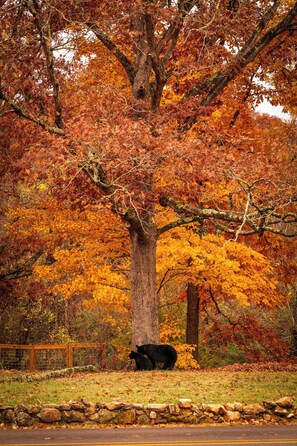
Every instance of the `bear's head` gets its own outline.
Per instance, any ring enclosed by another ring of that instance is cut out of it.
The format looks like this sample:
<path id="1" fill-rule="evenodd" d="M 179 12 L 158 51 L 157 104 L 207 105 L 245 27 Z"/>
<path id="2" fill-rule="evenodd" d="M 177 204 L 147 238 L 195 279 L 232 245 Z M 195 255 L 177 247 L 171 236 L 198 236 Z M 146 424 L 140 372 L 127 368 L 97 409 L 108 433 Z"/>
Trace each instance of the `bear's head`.
<path id="1" fill-rule="evenodd" d="M 145 350 L 144 346 L 140 346 L 136 345 L 137 351 L 138 353 L 145 354 L 146 353 Z"/>
<path id="2" fill-rule="evenodd" d="M 136 352 L 132 351 L 131 351 L 129 355 L 129 358 L 132 359 L 136 359 L 138 355 L 137 354 Z"/>

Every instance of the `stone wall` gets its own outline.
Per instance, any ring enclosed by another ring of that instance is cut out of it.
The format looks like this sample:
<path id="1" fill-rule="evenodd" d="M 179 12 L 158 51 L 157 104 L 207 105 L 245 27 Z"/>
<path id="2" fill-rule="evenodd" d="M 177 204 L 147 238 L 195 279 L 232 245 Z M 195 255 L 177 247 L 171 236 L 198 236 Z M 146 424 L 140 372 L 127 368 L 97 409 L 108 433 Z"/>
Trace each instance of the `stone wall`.
<path id="1" fill-rule="evenodd" d="M 194 404 L 190 399 L 180 399 L 178 404 L 129 404 L 118 401 L 106 403 L 93 403 L 83 400 L 79 402 L 70 402 L 66 404 L 47 404 L 41 407 L 37 406 L 0 406 L 0 424 L 5 427 L 15 426 L 20 427 L 28 427 L 46 424 L 66 424 L 70 423 L 87 425 L 91 424 L 106 425 L 110 424 L 119 425 L 145 425 L 179 423 L 191 424 L 218 423 L 263 422 L 267 424 L 277 422 L 297 421 L 297 408 L 293 404 L 293 398 L 285 397 L 275 401 L 264 401 L 263 405 L 257 404 L 244 405 L 240 403 L 208 404 Z"/>

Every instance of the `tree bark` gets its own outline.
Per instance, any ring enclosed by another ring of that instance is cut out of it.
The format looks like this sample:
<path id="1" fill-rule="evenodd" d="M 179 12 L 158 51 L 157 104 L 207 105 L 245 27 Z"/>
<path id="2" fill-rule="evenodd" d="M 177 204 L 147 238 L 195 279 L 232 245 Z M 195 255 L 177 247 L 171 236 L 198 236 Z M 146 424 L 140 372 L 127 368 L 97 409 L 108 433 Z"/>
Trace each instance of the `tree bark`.
<path id="1" fill-rule="evenodd" d="M 292 356 L 297 356 L 297 295 L 296 290 L 295 288 L 293 298 L 292 296 L 290 304 L 292 323 L 291 333 L 292 339 L 292 343 L 291 352 Z"/>
<path id="2" fill-rule="evenodd" d="M 148 343 L 159 343 L 159 328 L 158 305 L 156 282 L 156 246 L 157 232 L 155 224 L 146 225 L 146 229 L 142 230 L 130 226 L 129 230 L 131 246 L 131 285 L 132 307 L 132 349 L 137 345 Z"/>
<path id="3" fill-rule="evenodd" d="M 187 313 L 186 336 L 186 343 L 189 344 L 195 345 L 195 349 L 192 354 L 194 359 L 198 361 L 199 355 L 199 312 L 200 300 L 198 292 L 200 287 L 189 282 L 187 289 Z"/>

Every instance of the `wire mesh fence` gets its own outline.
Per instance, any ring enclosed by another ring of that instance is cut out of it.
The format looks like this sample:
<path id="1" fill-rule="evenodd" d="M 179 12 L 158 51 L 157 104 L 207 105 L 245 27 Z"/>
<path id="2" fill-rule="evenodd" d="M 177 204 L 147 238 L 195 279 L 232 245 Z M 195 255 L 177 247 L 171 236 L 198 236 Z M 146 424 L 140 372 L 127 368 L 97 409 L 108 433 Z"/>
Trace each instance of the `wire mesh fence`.
<path id="1" fill-rule="evenodd" d="M 0 348 L 0 369 L 4 369 L 28 370 L 30 367 L 30 351 L 28 350 L 6 347 L 8 348 Z"/>
<path id="2" fill-rule="evenodd" d="M 67 360 L 65 352 L 65 349 L 44 349 L 40 350 L 35 350 L 35 369 L 40 371 L 45 370 L 53 370 L 62 369 L 67 367 Z"/>
<path id="3" fill-rule="evenodd" d="M 112 358 L 107 357 L 106 350 L 106 344 L 92 343 L 69 343 L 67 344 L 24 345 L 10 344 L 0 344 L 0 369 L 9 369 L 34 371 L 39 370 L 55 370 L 69 367 L 91 365 L 100 368 L 105 368 L 111 366 L 110 362 L 113 362 Z"/>

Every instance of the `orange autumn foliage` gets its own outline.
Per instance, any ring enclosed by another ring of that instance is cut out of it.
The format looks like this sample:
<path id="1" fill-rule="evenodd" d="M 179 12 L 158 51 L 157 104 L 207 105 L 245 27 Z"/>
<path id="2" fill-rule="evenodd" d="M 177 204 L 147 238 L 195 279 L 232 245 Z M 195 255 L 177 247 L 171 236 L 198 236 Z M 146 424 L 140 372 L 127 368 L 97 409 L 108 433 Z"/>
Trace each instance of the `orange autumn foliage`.
<path id="1" fill-rule="evenodd" d="M 130 288 L 132 315 L 132 342 L 159 342 L 156 250 L 169 230 L 173 231 L 171 240 L 179 237 L 177 227 L 197 222 L 202 238 L 193 257 L 195 263 L 190 276 L 200 271 L 214 271 L 207 277 L 217 291 L 245 302 L 252 298 L 267 305 L 273 301 L 273 286 L 266 279 L 271 272 L 262 257 L 253 256 L 249 248 L 236 245 L 242 236 L 263 237 L 267 232 L 293 238 L 296 222 L 294 203 L 293 147 L 297 138 L 293 123 L 285 124 L 276 119 L 255 116 L 252 109 L 265 97 L 286 106 L 294 115 L 295 105 L 290 89 L 295 87 L 291 69 L 296 39 L 291 30 L 297 16 L 297 4 L 290 1 L 272 2 L 266 1 L 238 3 L 179 0 L 175 2 L 109 1 L 74 3 L 67 0 L 41 3 L 29 0 L 19 10 L 6 2 L 1 7 L 0 59 L 1 67 L 0 102 L 5 138 L 13 141 L 2 148 L 4 152 L 22 151 L 18 165 L 13 167 L 16 181 L 35 185 L 44 180 L 52 192 L 33 208 L 25 207 L 19 216 L 14 202 L 10 207 L 12 222 L 25 222 L 19 229 L 19 240 L 28 240 L 32 247 L 46 245 L 55 262 L 51 265 L 39 263 L 36 274 L 62 290 L 66 297 L 88 288 L 101 299 L 101 290 L 108 286 L 103 277 L 110 274 L 113 298 L 120 299 Z M 103 247 L 100 242 L 106 233 L 104 217 L 121 232 L 125 252 L 128 235 L 130 262 L 122 258 L 121 246 Z M 264 275 L 257 288 L 241 273 L 244 267 L 257 279 L 256 265 L 264 270 Z M 15 125 L 10 116 L 26 121 L 31 130 L 14 134 Z M 233 239 L 220 251 L 222 240 L 217 233 Z M 90 227 L 94 237 L 97 253 L 86 234 Z M 131 271 L 129 287 L 127 277 L 123 271 L 123 266 Z"/>

